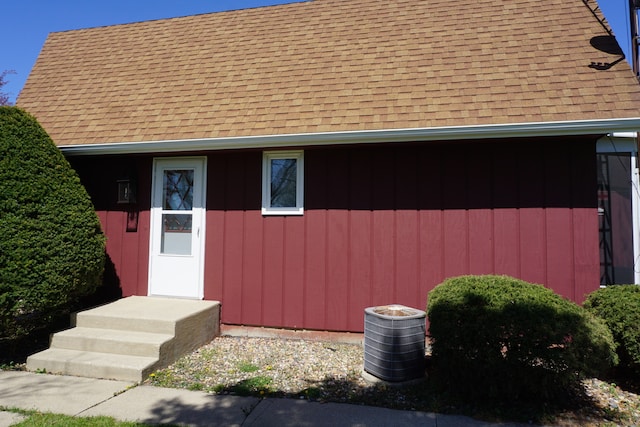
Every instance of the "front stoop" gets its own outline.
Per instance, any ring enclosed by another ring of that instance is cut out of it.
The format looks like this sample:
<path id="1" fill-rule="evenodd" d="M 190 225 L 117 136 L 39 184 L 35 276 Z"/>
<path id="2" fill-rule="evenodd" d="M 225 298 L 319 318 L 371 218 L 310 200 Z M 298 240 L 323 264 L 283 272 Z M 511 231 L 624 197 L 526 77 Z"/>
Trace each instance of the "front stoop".
<path id="1" fill-rule="evenodd" d="M 77 314 L 74 328 L 56 333 L 52 336 L 50 348 L 27 358 L 27 370 L 40 371 L 69 375 L 141 382 L 154 370 L 168 366 L 182 356 L 209 342 L 219 334 L 220 303 L 215 301 L 204 301 L 151 297 L 132 296 Z"/>

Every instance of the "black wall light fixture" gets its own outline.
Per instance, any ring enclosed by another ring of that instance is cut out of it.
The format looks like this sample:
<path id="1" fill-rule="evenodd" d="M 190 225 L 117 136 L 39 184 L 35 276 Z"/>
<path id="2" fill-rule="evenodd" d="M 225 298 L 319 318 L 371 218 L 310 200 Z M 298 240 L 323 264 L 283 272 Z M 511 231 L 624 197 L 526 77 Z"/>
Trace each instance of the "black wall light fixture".
<path id="1" fill-rule="evenodd" d="M 117 181 L 118 187 L 117 204 L 131 204 L 136 203 L 136 194 L 134 182 L 130 179 L 123 179 Z"/>

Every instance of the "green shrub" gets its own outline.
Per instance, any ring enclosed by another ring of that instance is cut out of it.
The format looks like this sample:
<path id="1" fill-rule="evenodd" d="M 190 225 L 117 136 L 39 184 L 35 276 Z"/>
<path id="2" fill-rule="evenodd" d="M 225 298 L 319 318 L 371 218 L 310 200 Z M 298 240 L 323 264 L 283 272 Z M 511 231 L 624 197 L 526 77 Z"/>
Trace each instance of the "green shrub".
<path id="1" fill-rule="evenodd" d="M 432 374 L 435 385 L 463 399 L 507 403 L 516 400 L 542 403 L 568 396 L 567 391 L 573 389 L 582 374 L 595 374 L 616 361 L 613 339 L 605 324 L 582 308 L 543 287 L 505 276 L 463 276 L 447 280 L 429 293 L 427 309 L 430 337 L 432 341 Z"/>
<path id="2" fill-rule="evenodd" d="M 68 311 L 70 306 L 99 287 L 105 262 L 104 237 L 90 199 L 76 174 L 44 130 L 32 116 L 17 107 L 0 107 L 0 339 L 14 339 L 26 336 L 33 330 L 44 326 L 61 312 Z"/>
<path id="3" fill-rule="evenodd" d="M 620 360 L 620 367 L 628 373 L 640 377 L 640 285 L 613 285 L 596 291 L 590 294 L 584 304 L 586 309 L 603 319 L 612 331 L 614 339 L 617 345 L 617 350 Z"/>

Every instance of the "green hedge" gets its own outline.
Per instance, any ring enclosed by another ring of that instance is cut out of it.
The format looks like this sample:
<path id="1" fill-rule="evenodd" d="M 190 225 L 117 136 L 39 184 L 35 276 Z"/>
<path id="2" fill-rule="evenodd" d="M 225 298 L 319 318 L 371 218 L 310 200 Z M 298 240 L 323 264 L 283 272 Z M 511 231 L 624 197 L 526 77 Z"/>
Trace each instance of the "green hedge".
<path id="1" fill-rule="evenodd" d="M 617 347 L 617 351 L 620 358 L 620 367 L 627 373 L 640 377 L 640 285 L 613 285 L 596 291 L 590 294 L 584 304 L 585 308 L 603 319 L 612 331 Z"/>
<path id="2" fill-rule="evenodd" d="M 100 224 L 89 197 L 75 172 L 34 117 L 16 107 L 0 107 L 0 339 L 13 339 L 27 335 L 30 331 L 43 326 L 60 312 L 66 310 L 83 296 L 90 294 L 100 285 L 105 259 L 104 245 L 105 239 L 101 231 Z"/>
<path id="3" fill-rule="evenodd" d="M 612 336 L 605 324 L 582 308 L 543 287 L 505 276 L 463 276 L 447 280 L 429 293 L 427 309 L 432 350 L 433 379 L 438 386 L 464 399 L 509 402 L 513 399 L 537 402 L 547 402 L 565 395 L 576 384 L 581 374 L 595 374 L 617 361 Z"/>

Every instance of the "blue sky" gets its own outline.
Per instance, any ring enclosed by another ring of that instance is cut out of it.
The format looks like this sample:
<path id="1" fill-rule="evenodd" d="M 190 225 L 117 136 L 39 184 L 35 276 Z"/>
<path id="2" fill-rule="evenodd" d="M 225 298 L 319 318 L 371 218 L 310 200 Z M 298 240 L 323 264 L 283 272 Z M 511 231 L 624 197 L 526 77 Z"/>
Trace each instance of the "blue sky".
<path id="1" fill-rule="evenodd" d="M 16 74 L 11 74 L 6 77 L 9 82 L 2 91 L 10 95 L 10 101 L 14 102 L 26 80 L 31 69 L 48 34 L 52 32 L 149 20 L 196 14 L 277 4 L 288 3 L 293 0 L 112 0 L 101 2 L 85 0 L 11 0 L 2 3 L 2 20 L 0 24 L 0 72 L 7 70 L 15 70 Z M 628 15 L 628 0 L 597 0 L 617 36 L 619 43 L 630 59 L 630 49 Z"/>

